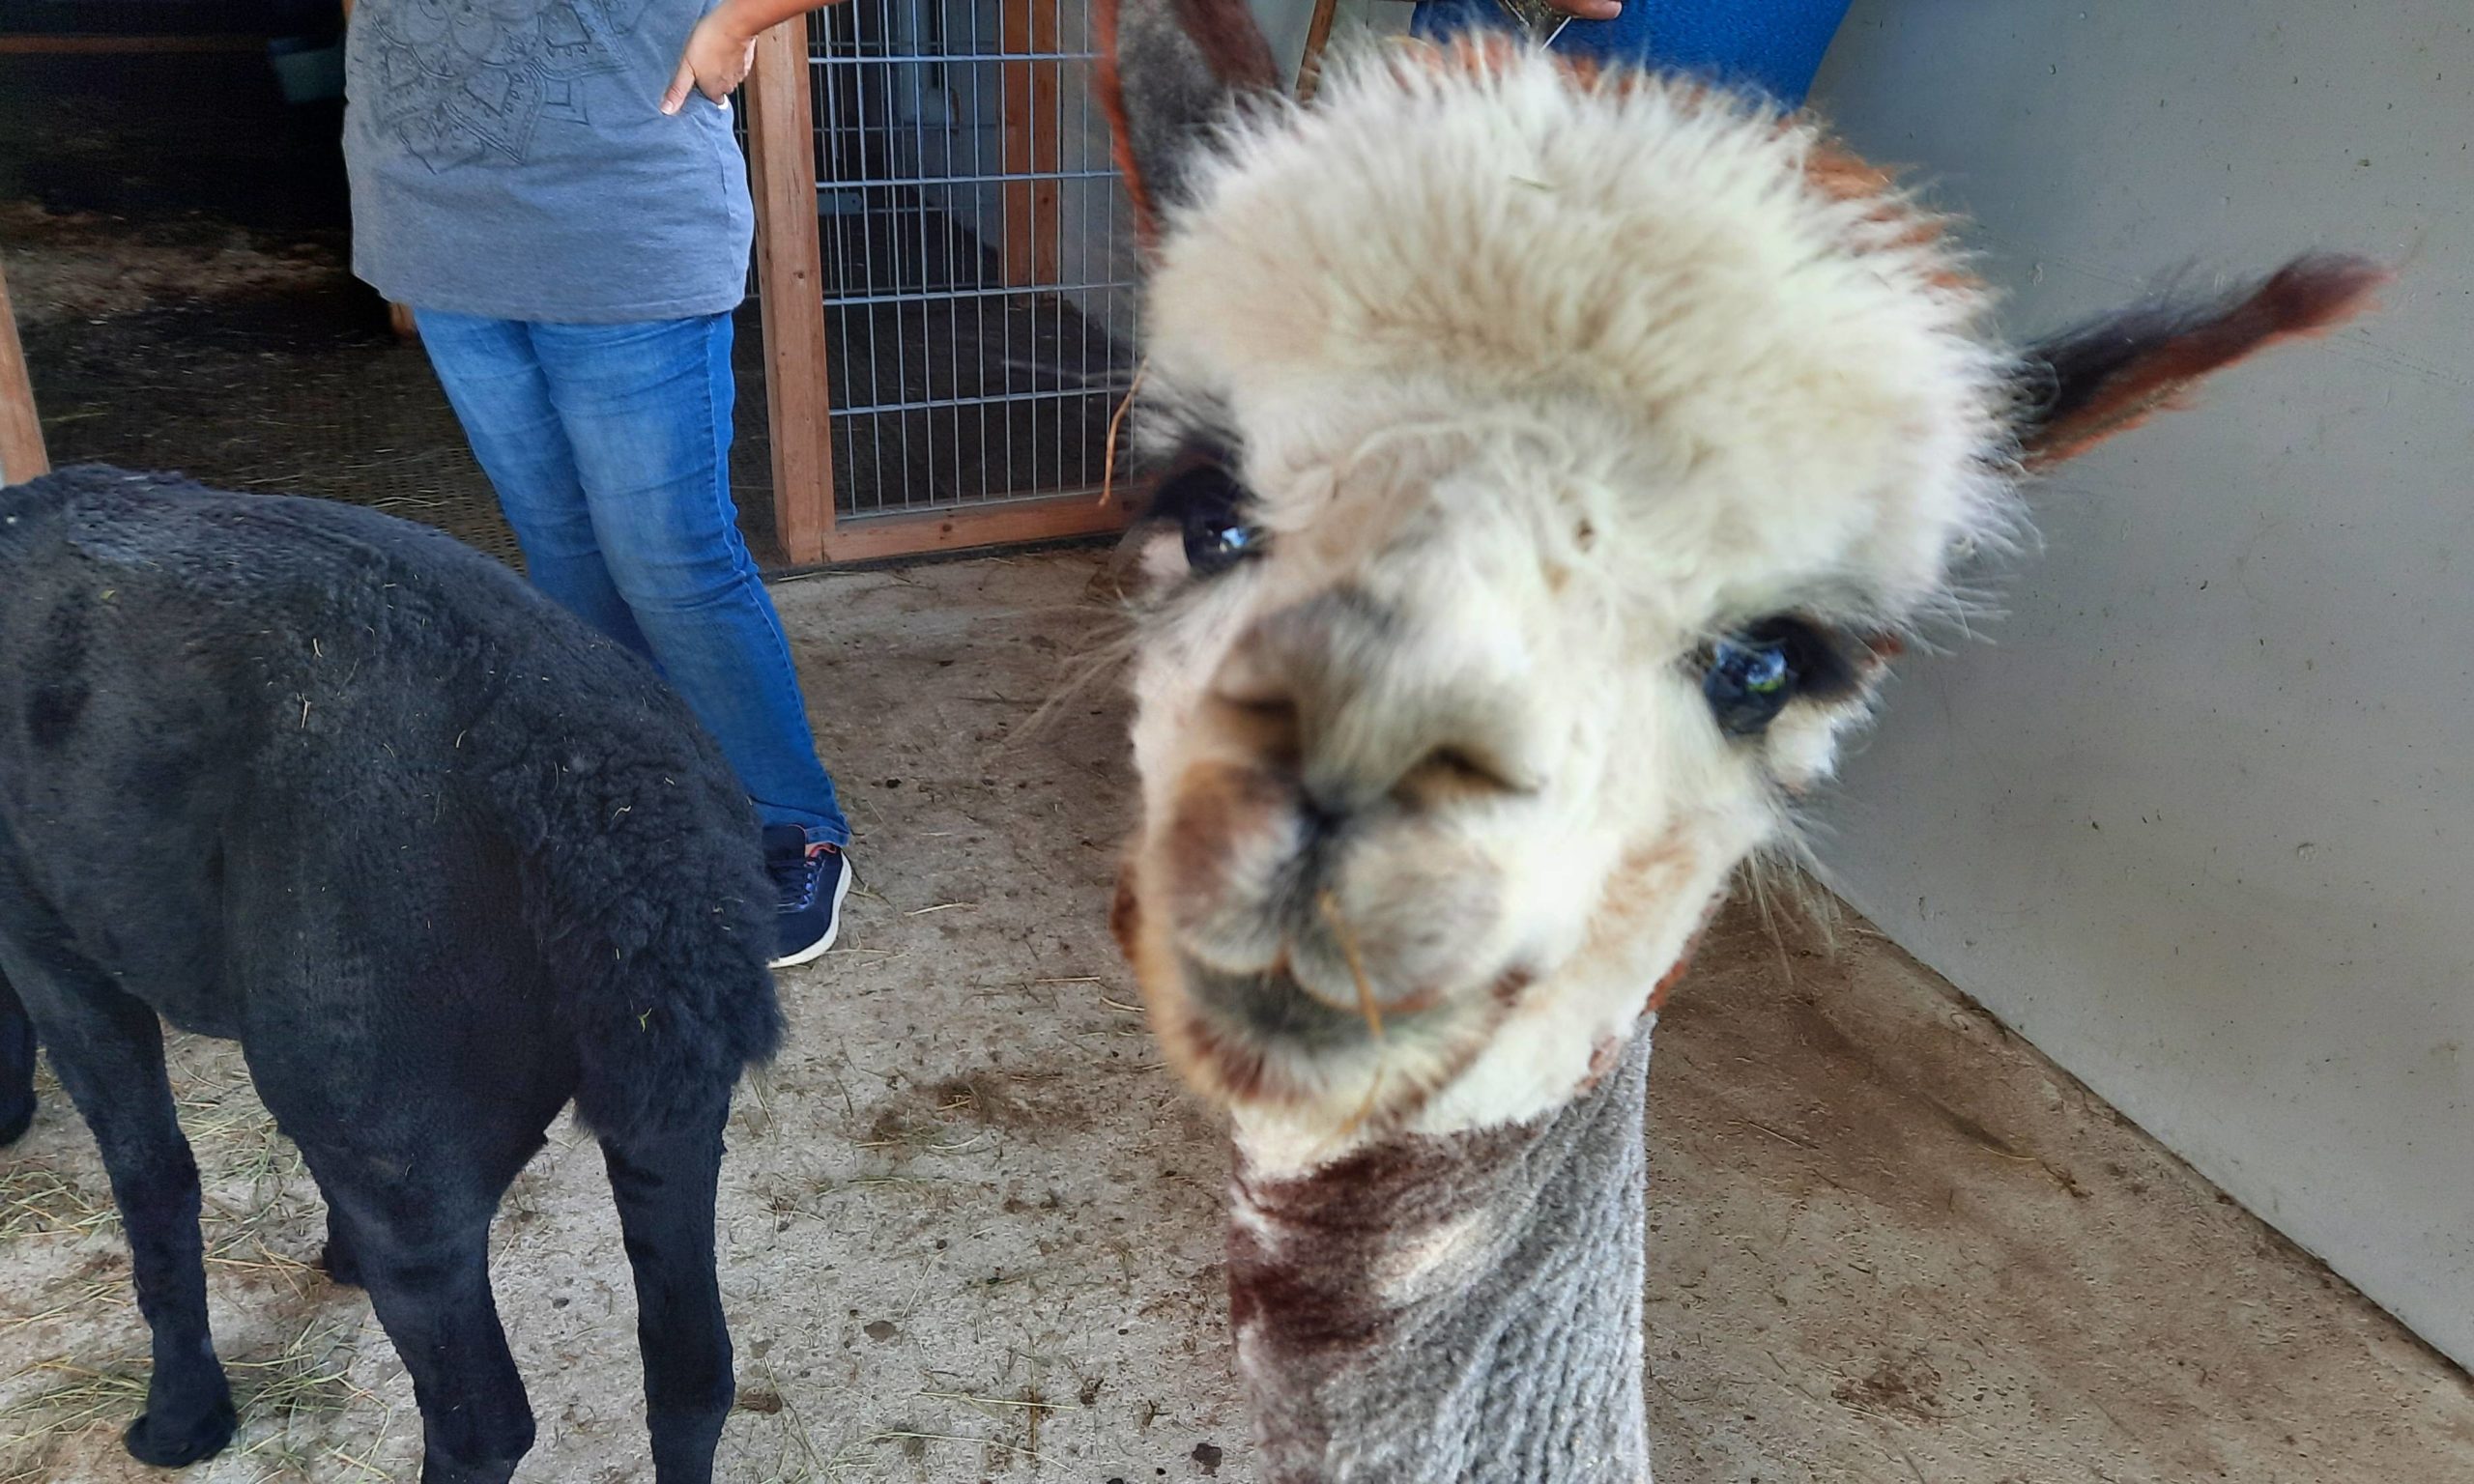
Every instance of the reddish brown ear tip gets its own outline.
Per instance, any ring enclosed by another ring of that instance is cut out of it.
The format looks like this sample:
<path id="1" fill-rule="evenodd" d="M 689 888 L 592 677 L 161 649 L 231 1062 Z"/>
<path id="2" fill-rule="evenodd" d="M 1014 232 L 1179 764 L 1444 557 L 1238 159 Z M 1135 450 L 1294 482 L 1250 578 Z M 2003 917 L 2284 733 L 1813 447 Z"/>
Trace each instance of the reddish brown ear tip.
<path id="1" fill-rule="evenodd" d="M 2100 321 L 2039 346 L 2025 360 L 2030 379 L 2043 385 L 2042 402 L 2022 419 L 2021 459 L 2027 469 L 2036 471 L 2065 460 L 2170 408 L 2181 406 L 2197 383 L 2270 346 L 2299 336 L 2321 334 L 2361 313 L 2394 274 L 2383 265 L 2354 255 L 2317 254 L 2295 259 L 2265 278 L 2211 305 L 2149 304 Z"/>
<path id="2" fill-rule="evenodd" d="M 2332 328 L 2369 308 L 2376 292 L 2394 280 L 2395 271 L 2369 259 L 2353 255 L 2322 254 L 2300 257 L 2277 271 L 2261 287 L 2254 301 L 2284 333 L 2307 333 Z"/>

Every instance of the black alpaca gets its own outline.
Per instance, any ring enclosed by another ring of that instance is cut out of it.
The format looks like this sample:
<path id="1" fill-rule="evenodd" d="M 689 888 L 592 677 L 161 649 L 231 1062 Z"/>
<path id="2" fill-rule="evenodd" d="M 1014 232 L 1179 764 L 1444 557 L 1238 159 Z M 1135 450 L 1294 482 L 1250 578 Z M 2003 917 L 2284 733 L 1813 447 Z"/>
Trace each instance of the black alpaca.
<path id="1" fill-rule="evenodd" d="M 706 1480 L 734 1384 L 713 1258 L 716 1179 L 731 1094 L 743 1067 L 773 1052 L 781 1021 L 765 956 L 774 930 L 753 813 L 717 751 L 646 665 L 561 614 L 505 569 L 423 528 L 328 501 L 215 493 L 176 479 L 84 468 L 0 493 L 0 1141 L 24 1130 L 37 1037 L 99 1143 L 129 1238 L 137 1299 L 153 1332 L 154 1374 L 127 1446 L 147 1463 L 181 1466 L 217 1451 L 236 1422 L 208 1329 L 196 1167 L 174 1116 L 158 1022 L 240 1042 L 263 1100 L 302 1154 L 329 1206 L 328 1271 L 362 1286 L 414 1380 L 425 1429 L 424 1484 L 504 1482 L 534 1439 L 534 1422 L 498 1321 L 486 1270 L 488 1227 L 503 1192 L 569 1098 L 601 1143 L 635 1275 L 655 1476 L 664 1484 Z"/>

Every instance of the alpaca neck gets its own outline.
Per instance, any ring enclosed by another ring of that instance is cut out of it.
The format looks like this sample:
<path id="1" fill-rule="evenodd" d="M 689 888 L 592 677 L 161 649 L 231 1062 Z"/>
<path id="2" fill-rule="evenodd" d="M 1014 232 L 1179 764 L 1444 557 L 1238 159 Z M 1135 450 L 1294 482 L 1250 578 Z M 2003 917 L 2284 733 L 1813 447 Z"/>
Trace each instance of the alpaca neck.
<path id="1" fill-rule="evenodd" d="M 1440 1137 L 1399 1137 L 1300 1178 L 1252 1177 L 1241 1150 L 1232 1193 L 1229 1267 L 1239 1365 L 1262 1452 L 1266 1484 L 1645 1484 L 1649 1477 L 1642 1386 L 1644 1095 L 1650 1046 L 1646 1026 L 1600 1084 L 1545 1120 L 1517 1127 Z"/>

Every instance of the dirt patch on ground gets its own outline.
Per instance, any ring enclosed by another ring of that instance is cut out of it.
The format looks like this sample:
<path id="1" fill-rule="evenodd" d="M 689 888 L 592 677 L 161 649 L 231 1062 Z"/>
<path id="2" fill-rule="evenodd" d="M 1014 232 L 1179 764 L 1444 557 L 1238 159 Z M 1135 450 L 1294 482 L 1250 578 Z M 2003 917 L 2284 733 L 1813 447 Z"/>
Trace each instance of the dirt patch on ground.
<path id="1" fill-rule="evenodd" d="M 511 561 L 516 549 L 421 350 L 390 335 L 384 300 L 349 274 L 350 232 L 337 107 L 286 108 L 262 56 L 240 53 L 167 57 L 0 57 L 0 251 L 52 461 L 183 471 L 228 489 L 312 492 L 425 521 Z"/>
<path id="2" fill-rule="evenodd" d="M 52 213 L 35 202 L 0 200 L 0 243 L 8 245 L 6 265 L 12 298 L 21 329 L 229 300 L 269 297 L 331 287 L 341 270 L 332 243 L 310 240 L 275 241 L 232 225 L 202 218 L 169 223 L 134 223 L 90 212 Z"/>
<path id="3" fill-rule="evenodd" d="M 2161 1484 L 2214 1478 L 2325 1484 L 2355 1479 L 2474 1476 L 2474 1451 L 2445 1430 L 2474 1410 L 2466 1380 L 2340 1281 L 2229 1201 L 2078 1084 L 1851 914 L 1837 925 L 1835 948 L 1808 929 L 1776 935 L 1747 913 L 1723 917 L 1660 1024 L 1650 1097 L 1654 1206 L 1649 1298 L 1653 1413 L 1661 1482 L 1763 1479 L 2095 1480 Z"/>

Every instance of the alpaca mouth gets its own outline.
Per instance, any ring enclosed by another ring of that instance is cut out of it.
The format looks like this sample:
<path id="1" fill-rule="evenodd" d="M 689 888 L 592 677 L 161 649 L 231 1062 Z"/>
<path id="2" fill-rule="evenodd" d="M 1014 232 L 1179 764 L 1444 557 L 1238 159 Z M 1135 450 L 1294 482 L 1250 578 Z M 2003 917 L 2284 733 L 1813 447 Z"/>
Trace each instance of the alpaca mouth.
<path id="1" fill-rule="evenodd" d="M 1255 997 L 1273 993 L 1301 995 L 1356 1020 L 1373 1015 L 1413 1014 L 1435 1007 L 1449 997 L 1446 986 L 1430 983 L 1402 983 L 1388 956 L 1369 954 L 1328 895 L 1304 899 L 1294 909 L 1261 914 L 1265 921 L 1246 931 L 1228 933 L 1225 921 L 1184 928 L 1178 932 L 1178 957 L 1191 985 L 1208 981 L 1214 993 L 1230 985 L 1262 985 Z"/>
<path id="2" fill-rule="evenodd" d="M 1337 1131 L 1377 1132 L 1396 1126 L 1470 1065 L 1533 978 L 1527 969 L 1512 968 L 1468 999 L 1436 997 L 1381 1010 L 1369 1002 L 1339 1007 L 1314 992 L 1284 966 L 1232 974 L 1178 953 L 1173 957 L 1179 982 L 1167 1001 L 1178 1008 L 1159 1023 L 1172 1059 L 1196 1089 L 1227 1105 L 1279 1106 L 1326 1122 Z"/>
<path id="3" fill-rule="evenodd" d="M 1378 1033 L 1380 1009 L 1373 1017 L 1358 1002 L 1338 1003 L 1305 985 L 1284 962 L 1256 972 L 1227 972 L 1182 953 L 1177 956 L 1188 995 L 1214 1019 L 1251 1042 L 1278 1044 L 1306 1055 L 1355 1047 Z M 1388 1008 L 1410 1013 L 1431 1003 L 1430 998 L 1424 1003 L 1403 1003 Z"/>
<path id="4" fill-rule="evenodd" d="M 1441 980 L 1401 979 L 1402 988 L 1387 989 L 1389 963 L 1357 961 L 1338 947 L 1347 928 L 1302 921 L 1295 911 L 1266 920 L 1258 913 L 1230 914 L 1249 918 L 1251 930 L 1224 937 L 1181 924 L 1148 893 L 1141 842 L 1125 859 L 1110 915 L 1111 928 L 1136 975 L 1152 1022 L 1172 1066 L 1196 1092 L 1224 1106 L 1268 1105 L 1329 1113 L 1335 1123 L 1370 1127 L 1413 1107 L 1465 1065 L 1541 971 L 1524 956 L 1489 972 L 1468 972 L 1466 959 Z"/>
<path id="5" fill-rule="evenodd" d="M 1282 1069 L 1361 1049 L 1374 1035 L 1374 1022 L 1353 1004 L 1345 1009 L 1309 990 L 1289 969 L 1285 954 L 1256 971 L 1220 967 L 1152 932 L 1133 854 L 1120 875 L 1110 917 L 1112 930 L 1136 973 L 1155 1027 L 1182 1075 L 1205 1095 L 1221 1100 L 1283 1099 L 1296 1094 Z"/>
<path id="6" fill-rule="evenodd" d="M 1352 1018 L 1416 1014 L 1483 989 L 1518 938 L 1502 920 L 1500 881 L 1491 864 L 1438 860 L 1400 835 L 1294 849 L 1251 848 L 1256 842 L 1223 842 L 1191 834 L 1171 835 L 1161 853 L 1166 857 L 1160 927 L 1186 975 L 1208 995 L 1281 1002 L 1299 994 Z"/>
<path id="7" fill-rule="evenodd" d="M 1345 1065 L 1365 1055 L 1376 1041 L 1373 1023 L 1354 1011 L 1343 1011 L 1313 995 L 1282 968 L 1234 973 L 1215 968 L 1179 951 L 1153 962 L 1167 970 L 1165 984 L 1146 978 L 1142 986 L 1169 1060 L 1194 1089 L 1223 1105 L 1294 1105 L 1315 1101 L 1322 1077 L 1315 1070 Z"/>

